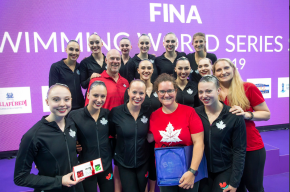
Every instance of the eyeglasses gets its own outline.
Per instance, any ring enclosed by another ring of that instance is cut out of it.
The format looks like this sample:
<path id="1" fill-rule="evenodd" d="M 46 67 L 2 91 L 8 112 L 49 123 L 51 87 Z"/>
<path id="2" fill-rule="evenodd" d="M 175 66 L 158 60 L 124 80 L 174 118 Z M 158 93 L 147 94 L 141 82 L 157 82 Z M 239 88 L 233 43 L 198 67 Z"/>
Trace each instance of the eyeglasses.
<path id="1" fill-rule="evenodd" d="M 157 92 L 161 95 L 165 95 L 165 93 L 170 94 L 174 93 L 175 91 L 175 89 L 168 89 L 167 91 L 164 90 L 160 90 Z"/>

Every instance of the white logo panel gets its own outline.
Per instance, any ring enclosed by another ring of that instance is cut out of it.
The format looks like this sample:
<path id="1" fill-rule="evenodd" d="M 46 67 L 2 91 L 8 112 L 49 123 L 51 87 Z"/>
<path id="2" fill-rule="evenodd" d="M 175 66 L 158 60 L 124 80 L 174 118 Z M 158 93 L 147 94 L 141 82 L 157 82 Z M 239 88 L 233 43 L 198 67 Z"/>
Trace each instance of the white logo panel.
<path id="1" fill-rule="evenodd" d="M 47 93 L 49 89 L 49 86 L 43 86 L 41 87 L 42 91 L 42 98 L 43 108 L 43 112 L 50 112 L 50 109 L 48 105 L 47 107 L 46 101 L 45 101 L 47 97 Z"/>
<path id="2" fill-rule="evenodd" d="M 32 113 L 31 100 L 30 87 L 12 87 L 8 88 L 0 88 L 0 115 L 12 114 L 31 113 Z"/>
<path id="3" fill-rule="evenodd" d="M 289 97 L 289 77 L 286 77 L 282 78 L 278 78 L 278 98 L 287 97 Z"/>
<path id="4" fill-rule="evenodd" d="M 250 82 L 256 85 L 259 90 L 260 90 L 262 94 L 265 99 L 267 98 L 271 98 L 271 78 L 258 78 L 260 79 L 256 78 L 258 79 L 247 79 L 247 82 Z"/>

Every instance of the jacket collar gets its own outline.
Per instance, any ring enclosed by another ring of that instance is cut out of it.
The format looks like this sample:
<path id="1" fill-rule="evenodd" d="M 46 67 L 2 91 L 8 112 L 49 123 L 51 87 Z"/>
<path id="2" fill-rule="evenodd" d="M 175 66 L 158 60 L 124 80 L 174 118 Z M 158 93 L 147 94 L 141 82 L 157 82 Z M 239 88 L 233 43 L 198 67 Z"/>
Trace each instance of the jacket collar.
<path id="1" fill-rule="evenodd" d="M 129 100 L 124 104 L 123 105 L 123 112 L 127 114 L 128 115 L 132 116 L 127 106 L 127 104 L 129 101 Z M 137 119 L 141 116 L 146 112 L 147 112 L 148 108 L 149 107 L 145 107 L 141 105 L 141 108 Z"/>
<path id="2" fill-rule="evenodd" d="M 62 131 L 61 130 L 55 121 L 49 122 L 45 119 L 48 115 L 44 116 L 43 116 L 41 120 L 42 123 L 55 129 L 58 131 Z M 65 127 L 64 131 L 65 130 L 70 127 L 73 123 L 70 119 L 66 118 L 65 119 Z"/>
<path id="3" fill-rule="evenodd" d="M 101 73 L 101 77 L 108 79 L 110 79 L 114 80 L 112 77 L 108 75 L 107 71 L 105 70 Z M 119 80 L 121 76 L 120 75 L 118 72 L 119 79 L 117 80 Z M 116 81 L 114 81 L 114 82 L 115 82 Z"/>
<path id="4" fill-rule="evenodd" d="M 224 102 L 220 101 L 223 105 L 223 108 L 221 112 L 217 118 L 216 120 L 224 118 L 222 117 L 226 115 L 227 115 L 229 111 L 229 106 L 225 105 Z M 204 116 L 207 120 L 208 118 L 208 117 L 205 111 L 205 107 L 203 106 L 201 109 L 201 113 L 202 111 L 201 115 Z"/>
<path id="5" fill-rule="evenodd" d="M 87 108 L 88 105 L 83 108 L 84 112 L 86 115 L 94 120 L 94 119 L 91 115 Z M 105 112 L 103 108 L 102 109 L 101 107 L 100 112 L 98 119 L 99 119 L 105 115 Z"/>

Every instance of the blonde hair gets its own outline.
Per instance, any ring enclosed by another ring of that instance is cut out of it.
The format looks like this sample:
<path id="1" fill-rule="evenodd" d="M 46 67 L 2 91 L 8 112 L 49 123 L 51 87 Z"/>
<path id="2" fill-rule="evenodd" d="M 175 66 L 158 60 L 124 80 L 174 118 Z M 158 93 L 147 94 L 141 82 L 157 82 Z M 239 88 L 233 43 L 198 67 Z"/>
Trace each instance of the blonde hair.
<path id="1" fill-rule="evenodd" d="M 229 102 L 229 106 L 233 106 L 235 105 L 239 106 L 245 111 L 250 108 L 250 103 L 247 97 L 246 96 L 244 87 L 244 83 L 236 67 L 232 62 L 231 60 L 226 58 L 221 58 L 223 59 L 219 59 L 214 63 L 213 68 L 213 73 L 214 75 L 216 70 L 215 68 L 217 63 L 221 61 L 226 61 L 233 69 L 233 78 L 230 85 L 229 90 L 229 92 L 227 96 Z M 223 101 L 225 100 L 225 98 L 221 98 L 219 95 L 219 99 Z"/>

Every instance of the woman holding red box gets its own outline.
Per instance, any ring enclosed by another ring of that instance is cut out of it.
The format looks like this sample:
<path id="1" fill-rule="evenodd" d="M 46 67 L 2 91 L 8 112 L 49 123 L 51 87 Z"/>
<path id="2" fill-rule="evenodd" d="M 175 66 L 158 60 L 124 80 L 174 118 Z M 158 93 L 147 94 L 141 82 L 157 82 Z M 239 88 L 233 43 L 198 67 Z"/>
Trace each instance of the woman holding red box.
<path id="1" fill-rule="evenodd" d="M 72 178 L 73 173 L 72 170 L 78 163 L 76 151 L 76 132 L 77 130 L 74 123 L 69 119 L 64 119 L 71 109 L 72 105 L 72 100 L 71 93 L 67 85 L 61 84 L 55 84 L 49 88 L 46 101 L 47 104 L 50 108 L 51 113 L 47 116 L 45 116 L 26 132 L 22 138 L 15 165 L 14 178 L 15 185 L 33 188 L 37 191 L 64 192 L 83 192 L 83 187 L 79 180 L 73 181 Z M 30 173 L 33 161 L 35 163 L 39 172 L 37 176 Z"/>
<path id="2" fill-rule="evenodd" d="M 83 181 L 83 185 L 85 192 L 97 192 L 97 186 L 99 186 L 101 192 L 114 192 L 114 186 L 112 164 L 112 153 L 110 144 L 109 139 L 109 125 L 108 120 L 109 110 L 102 107 L 106 100 L 107 92 L 106 85 L 101 81 L 96 81 L 91 84 L 89 91 L 88 89 L 87 97 L 89 100 L 89 104 L 83 108 L 73 111 L 69 114 L 69 118 L 71 118 L 75 123 L 78 131 L 77 134 L 78 141 L 82 148 L 82 150 L 79 155 L 79 159 L 80 163 L 86 163 L 96 159 L 101 158 L 102 163 L 104 172 L 102 172 L 87 178 Z"/>

